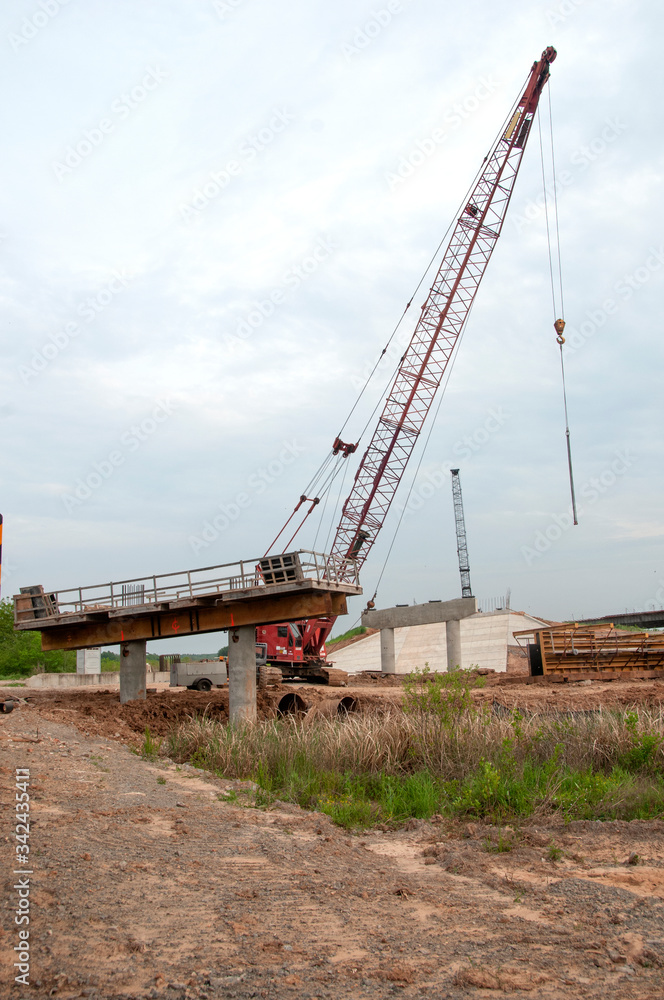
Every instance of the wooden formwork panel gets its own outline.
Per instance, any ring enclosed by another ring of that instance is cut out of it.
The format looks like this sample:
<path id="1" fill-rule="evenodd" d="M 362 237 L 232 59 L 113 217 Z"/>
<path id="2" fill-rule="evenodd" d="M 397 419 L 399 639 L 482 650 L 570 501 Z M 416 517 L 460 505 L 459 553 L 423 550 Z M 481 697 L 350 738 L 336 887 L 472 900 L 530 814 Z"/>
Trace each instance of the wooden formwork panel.
<path id="1" fill-rule="evenodd" d="M 664 669 L 664 635 L 658 634 L 629 632 L 616 629 L 611 626 L 588 627 L 570 626 L 558 626 L 536 632 L 540 648 L 544 675 L 551 674 L 591 674 L 621 676 Z"/>

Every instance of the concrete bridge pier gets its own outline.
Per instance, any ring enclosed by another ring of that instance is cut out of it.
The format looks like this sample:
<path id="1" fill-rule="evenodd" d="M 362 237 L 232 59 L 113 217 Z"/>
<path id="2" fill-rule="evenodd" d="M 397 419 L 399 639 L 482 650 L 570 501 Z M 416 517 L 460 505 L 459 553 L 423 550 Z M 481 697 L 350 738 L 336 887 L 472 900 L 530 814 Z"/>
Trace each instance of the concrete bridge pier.
<path id="1" fill-rule="evenodd" d="M 248 625 L 229 630 L 228 672 L 229 676 L 229 719 L 231 724 L 240 724 L 244 722 L 255 722 L 257 718 L 256 687 L 256 642 L 254 625 Z"/>
<path id="2" fill-rule="evenodd" d="M 394 674 L 396 671 L 395 651 L 394 632 L 394 628 L 382 628 L 380 632 L 381 664 L 381 672 L 385 674 Z"/>
<path id="3" fill-rule="evenodd" d="M 446 621 L 447 671 L 453 671 L 459 669 L 462 663 L 461 654 L 461 622 L 458 618 Z"/>
<path id="4" fill-rule="evenodd" d="M 384 609 L 371 609 L 363 612 L 361 620 L 363 626 L 381 630 L 381 672 L 386 673 L 395 673 L 394 629 L 446 622 L 447 671 L 457 670 L 462 665 L 461 648 L 461 620 L 477 613 L 477 602 L 475 597 L 444 601 L 431 601 L 426 604 L 409 606 L 405 605 Z"/>
<path id="5" fill-rule="evenodd" d="M 133 700 L 146 700 L 146 640 L 135 640 L 121 644 L 120 669 L 120 699 L 121 705 Z"/>

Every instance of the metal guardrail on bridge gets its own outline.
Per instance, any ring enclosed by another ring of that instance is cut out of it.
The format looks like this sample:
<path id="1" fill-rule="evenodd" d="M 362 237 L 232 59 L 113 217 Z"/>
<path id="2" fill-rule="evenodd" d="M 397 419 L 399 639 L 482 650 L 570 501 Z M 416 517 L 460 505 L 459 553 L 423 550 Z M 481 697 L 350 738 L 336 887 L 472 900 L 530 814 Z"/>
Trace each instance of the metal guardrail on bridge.
<path id="1" fill-rule="evenodd" d="M 87 614 L 129 607 L 138 610 L 179 601 L 190 601 L 240 590 L 253 590 L 284 583 L 312 580 L 321 583 L 358 585 L 357 566 L 351 561 L 307 550 L 184 571 L 49 592 L 40 587 L 24 587 L 15 600 L 15 625 L 72 614 Z"/>

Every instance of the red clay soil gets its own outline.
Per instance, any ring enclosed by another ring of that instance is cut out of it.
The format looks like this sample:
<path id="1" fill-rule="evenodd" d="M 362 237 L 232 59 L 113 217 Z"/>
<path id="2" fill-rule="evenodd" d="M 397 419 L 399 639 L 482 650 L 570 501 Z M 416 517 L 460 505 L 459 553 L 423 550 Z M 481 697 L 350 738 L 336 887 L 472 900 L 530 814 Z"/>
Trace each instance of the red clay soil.
<path id="1" fill-rule="evenodd" d="M 86 735 L 94 735 L 134 742 L 137 734 L 144 735 L 147 726 L 152 736 L 163 737 L 178 723 L 190 717 L 203 715 L 224 722 L 228 721 L 228 689 L 206 692 L 183 690 L 168 690 L 147 694 L 146 701 L 136 701 L 121 705 L 118 691 L 30 691 L 23 689 L 20 696 L 33 708 L 38 709 L 40 717 L 74 726 Z M 307 709 L 330 698 L 341 698 L 350 692 L 346 689 L 309 685 L 280 685 L 256 692 L 259 719 L 275 718 L 279 702 L 283 696 L 294 691 L 301 697 Z M 354 693 L 360 710 L 383 709 L 389 701 L 383 693 L 370 694 L 363 691 Z"/>
<path id="2" fill-rule="evenodd" d="M 136 701 L 121 705 L 118 691 L 77 691 L 42 691 L 25 694 L 27 703 L 38 709 L 42 717 L 73 725 L 87 733 L 105 737 L 126 739 L 138 733 L 143 734 L 147 726 L 153 736 L 163 736 L 178 723 L 188 717 L 205 714 L 209 717 L 224 722 L 228 720 L 228 690 L 206 692 L 175 690 L 148 694 L 145 701 Z M 273 713 L 274 694 L 258 691 L 259 714 L 263 719 Z"/>
<path id="3" fill-rule="evenodd" d="M 547 682 L 542 678 L 518 678 L 503 673 L 488 677 L 486 687 L 473 693 L 476 699 L 494 701 L 506 707 L 518 707 L 532 712 L 547 711 L 591 711 L 600 709 L 609 710 L 623 709 L 630 706 L 639 706 L 660 709 L 664 703 L 664 679 L 645 679 L 606 681 Z M 526 683 L 534 679 L 539 683 Z"/>
<path id="4" fill-rule="evenodd" d="M 81 733 L 132 742 L 148 728 L 152 736 L 163 737 L 178 723 L 189 717 L 203 714 L 223 722 L 228 720 L 228 690 L 202 692 L 177 689 L 148 693 L 146 700 L 120 705 L 118 691 L 47 690 L 33 691 L 23 688 L 19 694 L 31 706 L 38 709 L 40 717 L 75 726 Z M 484 687 L 472 693 L 477 701 L 534 712 L 615 710 L 637 705 L 659 710 L 664 703 L 664 679 L 581 683 L 531 683 L 506 674 L 488 675 Z M 281 685 L 258 691 L 258 714 L 261 719 L 274 718 L 281 697 L 295 691 L 309 709 L 328 699 L 353 695 L 360 711 L 381 711 L 401 702 L 402 678 L 395 676 L 385 678 L 368 674 L 351 678 L 347 688 L 330 688 L 320 685 L 301 684 Z"/>

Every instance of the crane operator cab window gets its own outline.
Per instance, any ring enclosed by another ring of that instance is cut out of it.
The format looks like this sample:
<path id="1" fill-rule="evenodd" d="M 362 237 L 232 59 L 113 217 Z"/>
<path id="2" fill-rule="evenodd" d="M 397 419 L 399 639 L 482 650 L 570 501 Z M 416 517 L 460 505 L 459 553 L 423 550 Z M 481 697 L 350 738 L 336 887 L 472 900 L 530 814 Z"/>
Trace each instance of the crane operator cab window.
<path id="1" fill-rule="evenodd" d="M 289 645 L 292 645 L 294 639 L 295 648 L 302 649 L 302 638 L 298 626 L 293 624 L 289 624 L 289 628 L 292 634 L 289 638 Z"/>
<path id="2" fill-rule="evenodd" d="M 288 639 L 288 645 L 292 647 L 292 639 L 290 635 L 288 626 L 278 626 L 277 631 L 277 635 L 278 639 L 284 640 Z"/>
<path id="3" fill-rule="evenodd" d="M 292 624 L 288 624 L 287 626 L 278 626 L 277 631 L 277 635 L 279 639 L 288 639 L 288 647 L 302 648 L 302 639 L 298 627 Z"/>

